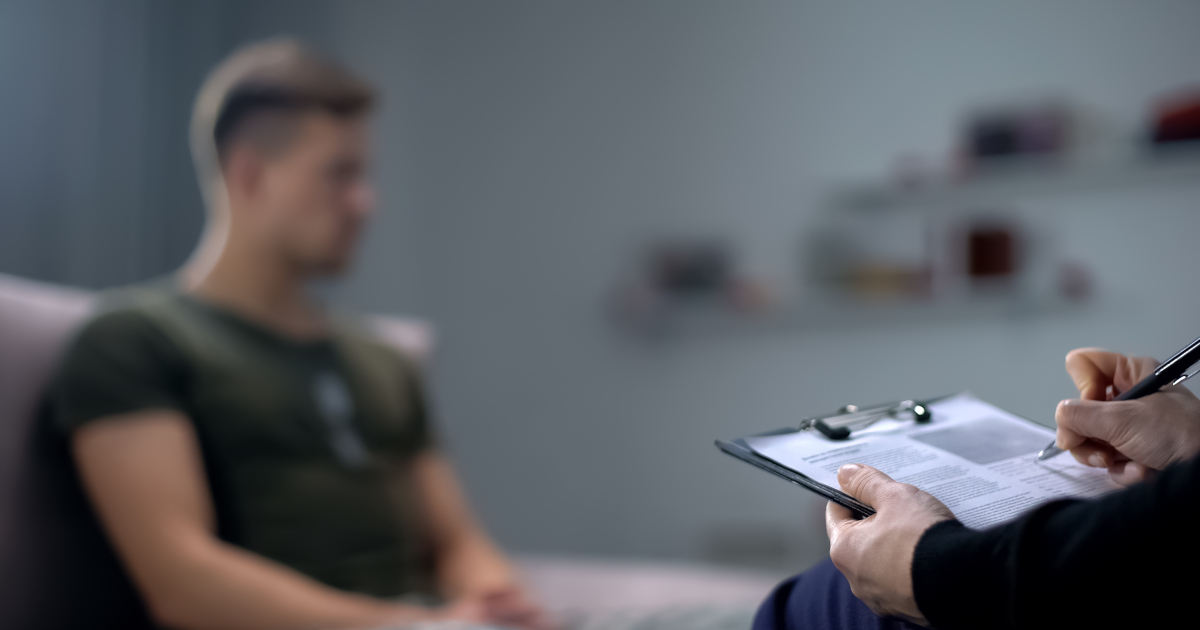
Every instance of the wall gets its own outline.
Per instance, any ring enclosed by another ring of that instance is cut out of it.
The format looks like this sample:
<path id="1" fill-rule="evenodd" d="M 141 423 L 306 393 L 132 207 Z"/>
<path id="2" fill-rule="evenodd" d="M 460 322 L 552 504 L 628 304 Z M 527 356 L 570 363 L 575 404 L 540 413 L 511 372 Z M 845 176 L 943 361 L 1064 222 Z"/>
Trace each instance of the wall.
<path id="1" fill-rule="evenodd" d="M 638 245 L 659 234 L 728 234 L 747 251 L 757 272 L 788 282 L 800 231 L 813 216 L 823 187 L 832 181 L 883 174 L 899 152 L 944 153 L 959 113 L 978 103 L 1048 93 L 1070 95 L 1109 120 L 1134 126 L 1152 94 L 1198 81 L 1200 7 L 1181 3 L 1008 3 L 986 6 L 951 3 L 508 2 L 358 4 L 338 12 L 339 49 L 358 56 L 390 93 L 404 95 L 384 148 L 403 157 L 404 172 L 381 170 L 387 209 L 407 216 L 369 246 L 362 276 L 380 278 L 418 263 L 421 299 L 408 303 L 385 282 L 352 283 L 345 298 L 375 308 L 413 305 L 438 323 L 443 339 L 435 381 L 445 437 L 483 514 L 504 542 L 528 550 L 683 557 L 701 555 L 714 532 L 727 528 L 773 532 L 800 542 L 799 565 L 822 553 L 821 505 L 813 497 L 717 454 L 712 439 L 793 423 L 803 414 L 844 404 L 967 390 L 1040 421 L 1050 422 L 1055 401 L 1072 394 L 1061 359 L 1069 348 L 1096 344 L 1162 356 L 1193 335 L 1198 298 L 1189 279 L 1199 189 L 1190 185 L 1017 200 L 1058 227 L 1062 252 L 1091 264 L 1101 284 L 1092 309 L 1042 318 L 845 327 L 719 336 L 665 345 L 641 345 L 615 332 L 602 317 L 603 296 Z"/>
<path id="2" fill-rule="evenodd" d="M 944 154 L 958 114 L 979 103 L 1050 93 L 1068 94 L 1108 120 L 1133 126 L 1152 94 L 1198 81 L 1200 6 L 1184 2 L 1017 2 L 968 6 L 950 1 L 813 3 L 681 1 L 582 3 L 535 2 L 156 2 L 153 1 L 0 3 L 0 247 L 0 271 L 91 286 L 118 284 L 165 272 L 187 255 L 203 218 L 184 143 L 191 100 L 206 70 L 236 43 L 291 31 L 326 46 L 380 82 L 385 101 L 377 122 L 381 212 L 355 275 L 341 289 L 343 301 L 364 309 L 425 315 L 437 323 L 443 339 L 433 378 L 444 437 L 483 516 L 502 541 L 522 550 L 672 557 L 702 556 L 715 531 L 758 531 L 796 542 L 795 569 L 823 552 L 820 501 L 716 453 L 711 440 L 791 423 L 807 412 L 857 402 L 967 390 L 1046 423 L 1057 400 L 1072 393 L 1060 362 L 1071 347 L 1096 344 L 1162 356 L 1195 334 L 1194 237 L 1200 227 L 1197 185 L 1014 199 L 1055 227 L 1063 255 L 1086 260 L 1101 283 L 1092 309 L 1043 317 L 749 332 L 654 345 L 639 343 L 615 331 L 603 317 L 603 298 L 630 255 L 653 235 L 728 235 L 744 250 L 754 271 L 787 284 L 795 277 L 796 245 L 830 182 L 882 175 L 898 153 Z"/>
<path id="3" fill-rule="evenodd" d="M 192 98 L 205 72 L 227 49 L 228 8 L 225 3 L 158 3 L 145 0 L 117 0 L 104 3 L 58 0 L 51 2 L 6 2 L 0 5 L 0 79 L 5 95 L 0 105 L 0 272 L 92 287 L 123 284 L 166 272 L 179 264 L 192 249 L 203 218 L 203 212 L 185 139 Z"/>

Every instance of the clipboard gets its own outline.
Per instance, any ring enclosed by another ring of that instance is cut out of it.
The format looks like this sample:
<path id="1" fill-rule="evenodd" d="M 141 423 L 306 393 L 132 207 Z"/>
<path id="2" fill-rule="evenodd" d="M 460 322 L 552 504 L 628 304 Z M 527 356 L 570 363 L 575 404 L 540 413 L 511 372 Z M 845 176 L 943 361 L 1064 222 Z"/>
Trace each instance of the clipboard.
<path id="1" fill-rule="evenodd" d="M 744 440 L 739 438 L 734 440 L 716 440 L 715 445 L 725 453 L 811 491 L 850 510 L 859 520 L 875 514 L 875 510 L 870 506 L 839 490 L 818 482 L 789 468 L 780 465 L 755 453 Z M 765 436 L 794 432 L 794 428 L 761 434 Z"/>
<path id="2" fill-rule="evenodd" d="M 1011 520 L 1046 502 L 1065 498 L 1090 499 L 1120 490 L 1103 469 L 1088 467 L 1070 458 L 1054 462 L 1038 462 L 1035 455 L 1053 433 L 1050 429 L 965 392 L 923 401 L 908 400 L 865 407 L 848 405 L 831 414 L 809 418 L 787 428 L 715 443 L 722 452 L 802 487 L 849 510 L 858 518 L 869 518 L 876 510 L 842 491 L 836 475 L 839 466 L 855 461 L 873 466 L 942 500 L 955 516 L 968 528 L 982 529 Z"/>
<path id="3" fill-rule="evenodd" d="M 899 412 L 915 415 L 919 420 L 926 412 L 923 407 L 950 396 L 942 396 L 922 402 L 911 400 L 898 401 L 860 408 L 854 405 L 845 405 L 835 413 L 806 419 L 795 428 L 786 428 L 759 434 L 749 437 L 763 437 L 788 434 L 808 430 L 817 430 L 834 440 L 849 437 L 852 431 L 869 425 L 880 418 L 895 417 Z M 742 437 L 731 440 L 716 440 L 715 444 L 722 452 L 811 491 L 850 510 L 859 519 L 866 518 L 876 513 L 873 508 L 838 489 L 817 481 L 790 468 L 781 465 L 756 453 Z"/>

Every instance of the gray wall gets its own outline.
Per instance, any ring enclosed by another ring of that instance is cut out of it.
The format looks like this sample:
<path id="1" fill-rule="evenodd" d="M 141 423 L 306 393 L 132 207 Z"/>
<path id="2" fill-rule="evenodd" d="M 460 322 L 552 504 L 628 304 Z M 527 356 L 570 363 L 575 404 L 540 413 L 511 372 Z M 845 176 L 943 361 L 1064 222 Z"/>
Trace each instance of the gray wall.
<path id="1" fill-rule="evenodd" d="M 204 213 L 187 143 L 187 127 L 194 97 L 210 68 L 240 42 L 295 31 L 323 46 L 329 43 L 324 35 L 331 6 L 326 2 L 239 2 L 235 0 L 159 2 L 151 0 L 11 0 L 0 3 L 0 83 L 5 89 L 0 104 L 0 272 L 97 288 L 137 281 L 173 270 L 190 254 L 203 223 Z"/>
<path id="2" fill-rule="evenodd" d="M 524 550 L 676 557 L 700 556 L 717 530 L 760 531 L 798 541 L 797 566 L 824 552 L 819 500 L 715 453 L 711 439 L 792 423 L 803 414 L 844 404 L 967 390 L 1046 423 L 1057 400 L 1072 393 L 1060 363 L 1068 348 L 1095 344 L 1162 356 L 1195 334 L 1194 234 L 1200 233 L 1200 184 L 1015 199 L 1025 211 L 1053 228 L 1062 254 L 1086 261 L 1098 275 L 1099 293 L 1088 310 L 1021 320 L 998 319 L 746 332 L 654 345 L 635 342 L 612 329 L 603 316 L 603 297 L 640 243 L 660 234 L 727 234 L 742 248 L 756 274 L 793 283 L 800 232 L 815 218 L 820 194 L 831 181 L 882 176 L 898 153 L 945 154 L 959 113 L 976 104 L 1049 93 L 1069 94 L 1121 130 L 1139 122 L 1149 97 L 1176 86 L 1200 83 L 1200 6 L 1182 2 L 1016 2 L 970 6 L 947 1 L 915 3 L 645 2 L 569 3 L 524 1 L 449 2 L 43 3 L 0 3 L 0 79 L 15 89 L 0 104 L 0 270 L 93 286 L 128 281 L 168 269 L 186 254 L 201 217 L 184 147 L 186 111 L 204 69 L 237 42 L 288 31 L 325 45 L 379 82 L 386 100 L 377 122 L 382 211 L 354 277 L 341 289 L 344 302 L 369 310 L 413 313 L 433 319 L 443 337 L 433 379 L 445 438 L 485 519 L 503 542 Z"/>
<path id="3" fill-rule="evenodd" d="M 178 265 L 191 250 L 204 217 L 191 166 L 186 140 L 192 98 L 207 69 L 228 50 L 231 12 L 225 3 L 184 2 L 162 3 L 145 0 L 82 1 L 52 0 L 44 2 L 12 1 L 0 3 L 0 125 L 0 271 L 92 287 L 110 286 L 161 274 Z"/>
<path id="4" fill-rule="evenodd" d="M 340 12 L 346 40 L 359 40 L 347 51 L 404 102 L 384 147 L 407 156 L 404 172 L 380 171 L 388 210 L 404 213 L 366 252 L 365 278 L 419 264 L 419 309 L 439 325 L 443 338 L 435 381 L 445 433 L 481 511 L 503 540 L 524 549 L 672 556 L 702 555 L 714 530 L 777 531 L 821 552 L 820 501 L 717 454 L 711 439 L 795 422 L 801 414 L 847 403 L 968 390 L 1047 423 L 1058 400 L 1072 393 L 1061 359 L 1070 348 L 1095 344 L 1162 356 L 1196 334 L 1192 242 L 1200 231 L 1199 186 L 1029 198 L 1021 206 L 1056 228 L 1062 253 L 1091 264 L 1100 283 L 1096 302 L 1081 312 L 1020 321 L 996 320 L 734 334 L 658 346 L 637 344 L 615 333 L 602 318 L 602 297 L 634 248 L 655 234 L 729 234 L 749 255 L 758 273 L 789 282 L 797 240 L 829 181 L 882 175 L 898 153 L 945 154 L 960 112 L 976 104 L 1049 93 L 1070 95 L 1119 127 L 1139 124 L 1151 95 L 1200 80 L 1199 6 L 1180 3 L 875 3 L 675 2 L 555 3 L 428 2 L 362 5 Z M 390 284 L 374 281 L 349 286 L 346 298 L 378 309 L 409 304 Z"/>

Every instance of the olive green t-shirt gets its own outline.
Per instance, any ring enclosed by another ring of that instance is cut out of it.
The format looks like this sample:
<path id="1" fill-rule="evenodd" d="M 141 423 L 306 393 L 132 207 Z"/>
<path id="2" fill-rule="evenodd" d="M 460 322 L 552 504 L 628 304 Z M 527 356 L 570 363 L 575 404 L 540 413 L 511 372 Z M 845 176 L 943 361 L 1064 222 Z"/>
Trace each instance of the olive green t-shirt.
<path id="1" fill-rule="evenodd" d="M 62 363 L 55 393 L 56 419 L 64 432 L 113 415 L 152 409 L 175 410 L 184 413 L 196 429 L 218 520 L 218 535 L 224 540 L 281 563 L 336 588 L 383 597 L 433 594 L 432 562 L 411 468 L 414 457 L 432 444 L 417 373 L 411 363 L 356 322 L 340 319 L 327 340 L 300 343 L 213 305 L 171 289 L 123 290 L 105 301 L 105 307 L 77 333 Z"/>

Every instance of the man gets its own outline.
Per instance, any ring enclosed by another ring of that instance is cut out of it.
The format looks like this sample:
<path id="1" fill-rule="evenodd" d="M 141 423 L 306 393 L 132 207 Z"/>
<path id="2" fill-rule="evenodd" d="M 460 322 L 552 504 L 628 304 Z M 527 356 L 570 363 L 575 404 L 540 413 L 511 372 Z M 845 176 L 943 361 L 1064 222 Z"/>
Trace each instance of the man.
<path id="1" fill-rule="evenodd" d="M 508 562 L 472 516 L 449 464 L 438 452 L 424 407 L 420 382 L 412 364 L 351 319 L 332 316 L 305 292 L 309 281 L 345 270 L 372 204 L 367 172 L 367 117 L 375 97 L 369 85 L 293 41 L 280 40 L 247 47 L 215 69 L 198 96 L 192 123 L 193 154 L 209 210 L 208 226 L 195 256 L 171 282 L 123 291 L 77 334 L 61 368 L 56 417 L 69 436 L 84 488 L 156 623 L 177 629 L 362 628 L 444 618 L 523 628 L 545 628 L 545 615 L 524 595 Z"/>
<path id="2" fill-rule="evenodd" d="M 850 464 L 839 469 L 838 478 L 843 490 L 877 508 L 874 517 L 856 521 L 845 508 L 829 503 L 826 516 L 832 561 L 785 582 L 760 609 L 754 628 L 912 628 L 914 622 L 940 628 L 1138 628 L 1195 624 L 1194 592 L 1200 581 L 1195 576 L 1200 550 L 1195 531 L 1200 508 L 1200 399 L 1180 385 L 1138 400 L 1109 402 L 1107 392 L 1124 392 L 1155 370 L 1157 361 L 1086 348 L 1068 354 L 1066 367 L 1080 391 L 1081 399 L 1063 401 L 1057 409 L 1057 443 L 1086 465 L 1107 468 L 1114 480 L 1132 487 L 1096 500 L 1056 500 L 1010 523 L 982 531 L 967 530 L 936 498 L 870 467 Z"/>

